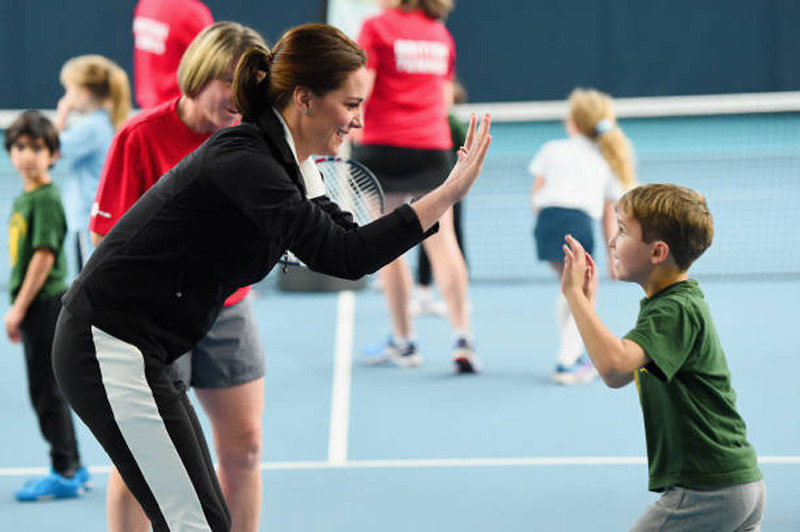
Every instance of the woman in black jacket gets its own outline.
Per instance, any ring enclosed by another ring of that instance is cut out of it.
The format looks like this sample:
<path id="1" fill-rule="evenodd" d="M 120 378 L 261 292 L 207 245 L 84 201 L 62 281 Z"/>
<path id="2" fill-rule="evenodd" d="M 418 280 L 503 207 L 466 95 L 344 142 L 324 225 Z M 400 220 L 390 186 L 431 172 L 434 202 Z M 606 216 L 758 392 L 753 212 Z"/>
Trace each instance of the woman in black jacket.
<path id="1" fill-rule="evenodd" d="M 352 279 L 377 270 L 436 230 L 436 220 L 466 194 L 479 173 L 490 142 L 488 115 L 477 129 L 473 118 L 468 139 L 447 182 L 412 205 L 404 205 L 367 226 L 357 227 L 350 216 L 324 197 L 308 200 L 299 166 L 313 154 L 334 155 L 351 129 L 362 127 L 361 113 L 367 85 L 364 51 L 338 30 L 318 23 L 290 29 L 271 51 L 257 46 L 243 56 L 235 73 L 234 90 L 243 121 L 239 126 L 219 131 L 158 181 L 110 231 L 65 297 L 54 344 L 54 368 L 61 387 L 70 403 L 105 449 L 157 530 L 230 530 L 230 519 L 198 421 L 186 396 L 170 379 L 166 365 L 193 346 L 209 328 L 225 299 L 235 288 L 262 280 L 288 248 L 313 270 Z"/>

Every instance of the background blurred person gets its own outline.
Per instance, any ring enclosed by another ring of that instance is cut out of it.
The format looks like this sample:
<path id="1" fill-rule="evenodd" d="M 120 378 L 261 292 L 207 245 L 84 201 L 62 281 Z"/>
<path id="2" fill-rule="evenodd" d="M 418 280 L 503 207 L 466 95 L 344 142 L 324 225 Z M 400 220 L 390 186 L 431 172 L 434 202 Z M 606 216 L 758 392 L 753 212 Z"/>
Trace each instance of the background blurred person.
<path id="1" fill-rule="evenodd" d="M 442 21 L 453 7 L 451 0 L 400 0 L 383 2 L 384 11 L 364 21 L 358 40 L 367 53 L 372 88 L 365 109 L 363 136 L 354 148 L 352 156 L 374 171 L 387 195 L 387 209 L 391 209 L 411 199 L 420 197 L 443 182 L 451 164 L 452 143 L 447 118 L 448 109 L 452 100 L 452 80 L 454 75 L 455 43 Z M 446 304 L 453 331 L 454 344 L 452 358 L 457 373 L 475 373 L 481 369 L 475 352 L 468 309 L 467 268 L 455 236 L 452 211 L 448 211 L 440 220 L 441 228 L 438 234 L 422 243 L 432 264 L 434 277 Z M 409 309 L 413 281 L 406 261 L 402 257 L 381 269 L 381 279 L 385 293 L 393 330 L 386 344 L 366 358 L 371 365 L 393 364 L 405 367 L 419 366 L 422 360 L 418 351 Z"/>
<path id="2" fill-rule="evenodd" d="M 99 55 L 83 55 L 68 60 L 61 69 L 60 80 L 65 92 L 57 106 L 55 125 L 60 134 L 60 154 L 66 167 L 66 176 L 61 185 L 66 212 L 69 232 L 67 248 L 74 245 L 76 274 L 80 271 L 93 247 L 90 240 L 88 227 L 91 211 L 107 152 L 116 130 L 120 128 L 127 118 L 131 107 L 129 78 L 124 70 L 111 60 Z"/>
<path id="3" fill-rule="evenodd" d="M 152 107 L 180 96 L 181 92 L 176 74 L 183 53 L 199 32 L 214 23 L 214 19 L 208 7 L 199 0 L 139 0 L 135 8 L 133 25 L 134 43 L 134 78 L 136 103 L 143 109 Z"/>

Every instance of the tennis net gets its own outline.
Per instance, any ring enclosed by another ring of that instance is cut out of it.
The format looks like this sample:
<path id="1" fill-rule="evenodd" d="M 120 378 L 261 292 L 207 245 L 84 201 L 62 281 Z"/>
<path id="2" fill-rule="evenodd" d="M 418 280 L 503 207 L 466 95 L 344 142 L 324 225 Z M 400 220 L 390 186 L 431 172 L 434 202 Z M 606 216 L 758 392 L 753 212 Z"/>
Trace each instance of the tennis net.
<path id="1" fill-rule="evenodd" d="M 693 275 L 704 277 L 800 277 L 800 187 L 800 92 L 780 93 L 617 99 L 615 105 L 620 125 L 634 144 L 638 180 L 643 183 L 671 182 L 695 188 L 706 196 L 715 219 L 715 242 L 692 268 Z M 528 204 L 532 177 L 526 173 L 529 160 L 546 141 L 566 136 L 562 123 L 567 111 L 566 102 L 523 102 L 519 103 L 462 105 L 456 111 L 465 121 L 471 112 L 491 111 L 493 118 L 493 142 L 481 177 L 465 201 L 463 219 L 466 253 L 472 281 L 554 281 L 554 275 L 546 265 L 536 260 L 532 234 L 534 219 Z M 14 174 L 6 153 L 0 153 L 0 219 L 7 221 L 13 196 L 21 189 L 19 177 Z M 0 111 L 0 130 L 4 129 L 19 111 Z M 7 279 L 8 260 L 0 261 L 0 284 Z M 608 268 L 602 253 L 597 253 L 600 272 L 603 276 Z M 63 170 L 56 164 L 53 175 L 58 184 Z M 0 247 L 5 247 L 6 231 L 0 231 Z M 603 242 L 598 229 L 596 242 Z"/>
<path id="2" fill-rule="evenodd" d="M 692 268 L 692 275 L 707 277 L 800 277 L 800 214 L 796 208 L 800 202 L 800 92 L 782 93 L 619 99 L 614 102 L 620 125 L 634 145 L 638 181 L 642 183 L 671 182 L 694 188 L 705 195 L 715 219 L 715 238 L 711 247 Z M 493 143 L 482 175 L 466 200 L 463 223 L 471 278 L 475 281 L 553 280 L 554 275 L 546 265 L 536 260 L 532 234 L 534 219 L 528 204 L 532 177 L 526 172 L 529 161 L 545 141 L 566 136 L 562 121 L 568 110 L 565 102 L 528 102 L 503 104 L 476 104 L 457 108 L 458 115 L 466 120 L 470 112 L 491 111 Z M 604 253 L 598 253 L 599 268 L 604 275 L 607 268 Z M 603 242 L 598 227 L 597 242 Z"/>

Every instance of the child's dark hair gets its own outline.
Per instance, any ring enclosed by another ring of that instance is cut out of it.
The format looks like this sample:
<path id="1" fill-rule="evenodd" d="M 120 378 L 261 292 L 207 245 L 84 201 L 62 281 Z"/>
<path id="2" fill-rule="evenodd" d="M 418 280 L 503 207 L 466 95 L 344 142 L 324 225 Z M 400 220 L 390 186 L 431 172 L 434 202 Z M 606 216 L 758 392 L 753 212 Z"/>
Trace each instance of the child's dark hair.
<path id="1" fill-rule="evenodd" d="M 43 139 L 52 156 L 60 150 L 60 142 L 58 132 L 53 124 L 42 112 L 35 110 L 27 110 L 20 114 L 11 124 L 7 129 L 5 133 L 4 142 L 5 149 L 10 152 L 12 146 L 23 136 L 28 136 L 35 140 Z"/>

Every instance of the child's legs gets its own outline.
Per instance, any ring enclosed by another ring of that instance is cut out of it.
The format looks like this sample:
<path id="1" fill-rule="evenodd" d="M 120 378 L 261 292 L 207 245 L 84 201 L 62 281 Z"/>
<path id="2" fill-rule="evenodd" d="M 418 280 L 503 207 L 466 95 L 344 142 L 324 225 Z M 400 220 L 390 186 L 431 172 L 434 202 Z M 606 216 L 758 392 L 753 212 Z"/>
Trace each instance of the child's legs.
<path id="1" fill-rule="evenodd" d="M 55 381 L 52 363 L 52 346 L 57 318 L 61 307 L 60 295 L 46 300 L 34 302 L 30 307 L 21 325 L 22 338 L 26 360 L 29 391 L 30 398 L 38 419 L 41 432 L 50 446 L 51 464 L 53 469 L 60 474 L 69 477 L 80 467 L 80 460 L 71 412 Z"/>
<path id="2" fill-rule="evenodd" d="M 557 355 L 557 364 L 566 367 L 572 366 L 583 354 L 584 346 L 578 329 L 570 310 L 566 299 L 560 291 L 556 297 L 556 314 L 557 324 L 559 331 L 559 347 Z M 562 261 L 551 261 L 550 265 L 560 279 L 563 274 L 564 265 Z"/>
<path id="3" fill-rule="evenodd" d="M 739 532 L 760 530 L 760 524 L 763 516 L 766 500 L 766 492 L 763 480 L 710 490 L 695 490 L 679 487 L 668 488 L 658 500 L 648 508 L 632 527 L 631 532 L 644 532 L 655 531 L 664 532 L 720 530 Z"/>
<path id="4" fill-rule="evenodd" d="M 584 349 L 584 345 L 575 321 L 571 313 L 567 302 L 563 294 L 559 293 L 556 297 L 556 310 L 557 322 L 559 330 L 559 346 L 557 354 L 557 363 L 565 367 L 571 366 L 582 356 Z"/>
<path id="5" fill-rule="evenodd" d="M 82 418 L 111 458 L 128 487 L 142 506 L 156 531 L 196 527 L 200 529 L 230 530 L 230 516 L 220 489 L 199 423 L 184 392 L 176 388 L 157 348 L 137 347 L 106 334 L 73 316 L 65 310 L 59 319 L 54 348 L 54 368 L 59 384 L 78 415 Z"/>
<path id="6" fill-rule="evenodd" d="M 435 281 L 447 306 L 451 324 L 455 330 L 469 331 L 470 325 L 467 299 L 468 289 L 468 276 L 465 262 L 455 237 L 452 208 L 447 210 L 439 221 L 440 227 L 438 232 L 425 240 L 423 245 L 429 257 L 432 267 Z"/>

